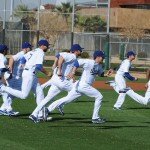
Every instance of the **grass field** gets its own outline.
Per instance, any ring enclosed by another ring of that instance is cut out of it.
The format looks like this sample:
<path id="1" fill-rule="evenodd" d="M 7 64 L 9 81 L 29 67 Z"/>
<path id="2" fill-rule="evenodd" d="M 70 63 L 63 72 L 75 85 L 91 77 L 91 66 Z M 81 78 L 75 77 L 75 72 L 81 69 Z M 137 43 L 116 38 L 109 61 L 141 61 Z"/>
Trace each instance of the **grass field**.
<path id="1" fill-rule="evenodd" d="M 117 95 L 114 91 L 108 90 L 102 90 L 102 92 L 104 99 L 102 106 L 101 111 L 102 116 L 106 118 L 107 122 L 103 124 L 96 125 L 91 123 L 91 119 L 94 101 L 86 96 L 81 97 L 75 102 L 65 106 L 65 116 L 60 116 L 57 110 L 52 114 L 53 119 L 52 121 L 36 124 L 35 124 L 28 119 L 29 115 L 35 107 L 35 102 L 31 94 L 28 99 L 24 100 L 15 100 L 13 105 L 15 110 L 20 111 L 20 115 L 17 117 L 12 117 L 0 116 L 0 149 L 5 150 L 70 150 L 130 150 L 134 149 L 139 150 L 150 150 L 150 116 L 150 107 L 143 106 L 138 104 L 127 97 L 122 111 L 116 111 L 111 108 L 116 100 Z M 67 93 L 63 93 L 56 98 L 61 97 Z M 138 93 L 143 94 L 143 91 Z"/>

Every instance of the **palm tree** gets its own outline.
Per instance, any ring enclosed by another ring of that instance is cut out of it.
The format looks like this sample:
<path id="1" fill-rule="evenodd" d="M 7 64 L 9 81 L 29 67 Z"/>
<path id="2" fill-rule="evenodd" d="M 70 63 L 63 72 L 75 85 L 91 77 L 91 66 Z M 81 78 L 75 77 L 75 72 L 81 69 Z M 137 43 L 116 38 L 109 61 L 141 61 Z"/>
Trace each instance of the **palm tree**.
<path id="1" fill-rule="evenodd" d="M 70 2 L 66 2 L 68 3 L 61 3 L 62 5 L 61 6 L 57 6 L 55 9 L 55 11 L 62 14 L 62 15 L 65 19 L 68 24 L 68 19 L 70 16 L 70 15 L 72 12 L 73 7 L 71 6 Z"/>
<path id="2" fill-rule="evenodd" d="M 78 16 L 77 23 L 77 25 L 81 28 L 83 28 L 81 29 L 87 32 L 98 32 L 103 31 L 105 30 L 106 22 L 104 21 L 98 16 L 87 17 L 83 16 Z"/>
<path id="3" fill-rule="evenodd" d="M 15 10 L 13 15 L 18 18 L 23 18 L 27 17 L 29 10 L 27 5 L 23 4 L 22 5 L 18 5 L 16 9 Z"/>
<path id="4" fill-rule="evenodd" d="M 22 5 L 18 5 L 16 9 L 15 10 L 13 15 L 15 16 L 13 17 L 19 18 L 23 24 L 24 24 L 27 29 L 31 28 L 31 25 L 34 25 L 36 23 L 35 12 L 31 12 L 28 7 L 27 5 L 23 4 Z"/>

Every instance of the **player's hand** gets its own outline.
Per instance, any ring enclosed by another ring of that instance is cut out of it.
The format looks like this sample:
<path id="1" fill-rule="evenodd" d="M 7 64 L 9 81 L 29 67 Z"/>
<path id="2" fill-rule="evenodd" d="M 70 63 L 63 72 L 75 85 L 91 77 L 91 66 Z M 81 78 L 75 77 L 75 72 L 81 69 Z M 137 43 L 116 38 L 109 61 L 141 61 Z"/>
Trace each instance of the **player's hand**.
<path id="1" fill-rule="evenodd" d="M 73 74 L 72 72 L 68 74 L 67 77 L 69 79 L 74 79 L 72 80 L 76 79 L 74 77 L 74 72 Z"/>
<path id="2" fill-rule="evenodd" d="M 47 77 L 51 77 L 52 75 L 52 73 L 50 71 L 47 75 Z"/>
<path id="3" fill-rule="evenodd" d="M 53 65 L 52 68 L 53 71 L 56 67 L 56 65 Z"/>
<path id="4" fill-rule="evenodd" d="M 111 76 L 113 74 L 114 70 L 112 69 L 110 69 L 106 74 L 106 76 Z"/>
<path id="5" fill-rule="evenodd" d="M 148 87 L 148 83 L 146 83 L 145 86 L 146 90 Z"/>
<path id="6" fill-rule="evenodd" d="M 137 79 L 139 78 L 135 77 L 135 81 L 139 80 Z"/>
<path id="7" fill-rule="evenodd" d="M 13 70 L 10 66 L 8 66 L 9 71 L 12 75 Z"/>

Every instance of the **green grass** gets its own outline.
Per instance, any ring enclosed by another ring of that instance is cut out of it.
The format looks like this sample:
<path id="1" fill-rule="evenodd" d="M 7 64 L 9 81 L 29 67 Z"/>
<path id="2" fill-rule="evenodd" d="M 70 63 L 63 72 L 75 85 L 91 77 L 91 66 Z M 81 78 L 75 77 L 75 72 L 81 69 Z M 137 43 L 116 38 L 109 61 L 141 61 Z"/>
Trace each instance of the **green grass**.
<path id="1" fill-rule="evenodd" d="M 117 95 L 114 91 L 108 90 L 101 90 L 104 97 L 103 103 L 101 109 L 101 115 L 107 119 L 106 123 L 100 125 L 96 125 L 91 123 L 91 119 L 93 108 L 94 101 L 90 98 L 85 96 L 80 97 L 76 102 L 69 104 L 65 106 L 65 116 L 60 116 L 57 110 L 52 114 L 53 119 L 52 121 L 36 124 L 35 124 L 28 119 L 29 114 L 32 112 L 35 107 L 35 103 L 34 99 L 31 94 L 28 99 L 24 100 L 15 100 L 13 106 L 15 110 L 20 111 L 20 115 L 17 117 L 11 117 L 1 116 L 0 123 L 0 149 L 7 150 L 60 150 L 113 150 L 119 149 L 122 150 L 130 150 L 134 149 L 139 150 L 143 149 L 145 150 L 149 150 L 150 146 L 149 138 L 150 130 L 150 119 L 149 115 L 150 111 L 150 107 L 140 105 L 133 101 L 128 97 L 126 97 L 126 100 L 123 106 L 124 109 L 121 111 L 116 111 L 112 109 L 113 105 L 116 101 Z M 56 97 L 59 98 L 63 96 L 67 93 L 63 93 Z M 141 91 L 140 94 L 144 94 Z"/>

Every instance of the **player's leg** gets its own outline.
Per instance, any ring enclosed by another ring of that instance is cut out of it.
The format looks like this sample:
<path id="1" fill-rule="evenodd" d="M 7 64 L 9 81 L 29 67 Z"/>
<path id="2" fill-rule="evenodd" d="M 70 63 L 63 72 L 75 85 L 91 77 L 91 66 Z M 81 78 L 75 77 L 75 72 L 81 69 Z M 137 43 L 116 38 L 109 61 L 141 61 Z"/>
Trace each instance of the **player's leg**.
<path id="1" fill-rule="evenodd" d="M 6 92 L 14 96 L 22 99 L 26 99 L 27 95 L 28 96 L 32 86 L 33 80 L 33 76 L 25 76 L 22 78 L 22 82 L 21 91 L 19 90 L 12 89 L 11 87 L 7 87 L 6 85 L 6 87 L 4 86 L 2 87 L 2 91 Z"/>
<path id="2" fill-rule="evenodd" d="M 147 105 L 148 99 L 147 97 L 144 97 L 136 93 L 132 90 L 130 90 L 125 93 L 132 98 L 132 99 L 141 104 L 146 105 Z M 150 100 L 150 97 L 149 98 Z"/>
<path id="3" fill-rule="evenodd" d="M 146 90 L 145 97 L 142 96 L 136 93 L 132 90 L 128 90 L 126 94 L 130 96 L 132 99 L 141 104 L 146 105 L 149 103 L 150 99 L 150 81 L 148 84 L 147 92 Z"/>
<path id="4" fill-rule="evenodd" d="M 149 101 L 150 103 L 150 80 L 148 83 L 148 87 L 146 93 L 145 92 L 145 97 L 149 99 L 148 103 Z"/>
<path id="5" fill-rule="evenodd" d="M 8 80 L 9 86 L 10 87 L 17 90 L 21 91 L 22 79 L 23 78 L 16 78 L 15 75 L 12 79 Z M 8 97 L 8 105 L 7 110 L 8 114 L 12 116 L 17 115 L 20 113 L 18 111 L 14 111 L 12 107 L 12 104 L 13 100 L 15 97 L 9 94 Z"/>
<path id="6" fill-rule="evenodd" d="M 33 82 L 33 85 L 32 90 L 35 95 L 36 99 L 37 107 L 44 98 L 44 94 L 43 90 L 41 86 L 38 82 L 38 80 L 36 77 Z M 43 116 L 42 109 L 40 112 L 39 110 L 38 118 L 42 118 Z"/>
<path id="7" fill-rule="evenodd" d="M 7 112 L 7 110 L 9 106 L 8 93 L 4 92 L 0 93 L 2 94 L 3 103 L 0 108 L 0 115 L 8 115 Z"/>
<path id="8" fill-rule="evenodd" d="M 49 80 L 43 84 L 41 85 L 42 89 L 47 88 L 45 87 L 51 86 L 52 82 L 51 84 L 51 79 Z"/>
<path id="9" fill-rule="evenodd" d="M 98 90 L 89 85 L 82 85 L 80 86 L 79 84 L 78 91 L 80 92 L 90 97 L 91 97 L 95 98 L 95 102 L 93 111 L 92 120 L 93 123 L 102 123 L 105 121 L 102 119 L 100 119 L 99 113 L 99 109 L 100 109 L 103 96 L 102 95 Z"/>
<path id="10" fill-rule="evenodd" d="M 37 118 L 39 111 L 42 110 L 43 107 L 51 100 L 62 91 L 57 87 L 53 85 L 52 85 L 49 90 L 47 95 L 40 103 L 39 105 L 38 103 L 38 105 L 32 113 L 31 115 L 35 116 Z"/>
<path id="11" fill-rule="evenodd" d="M 73 101 L 77 98 L 81 96 L 81 93 L 77 92 L 75 86 L 68 94 L 67 96 L 55 101 L 51 104 L 49 105 L 48 110 L 50 112 L 51 112 L 55 109 L 59 107 L 63 106 Z"/>
<path id="12" fill-rule="evenodd" d="M 122 89 L 126 88 L 126 83 L 125 79 L 121 76 L 120 75 L 116 75 L 115 78 L 115 80 L 118 91 L 120 90 L 124 90 Z M 119 93 L 118 99 L 117 100 L 115 104 L 114 103 L 114 108 L 119 109 L 121 108 L 122 104 L 123 104 L 125 99 L 126 93 Z"/>

